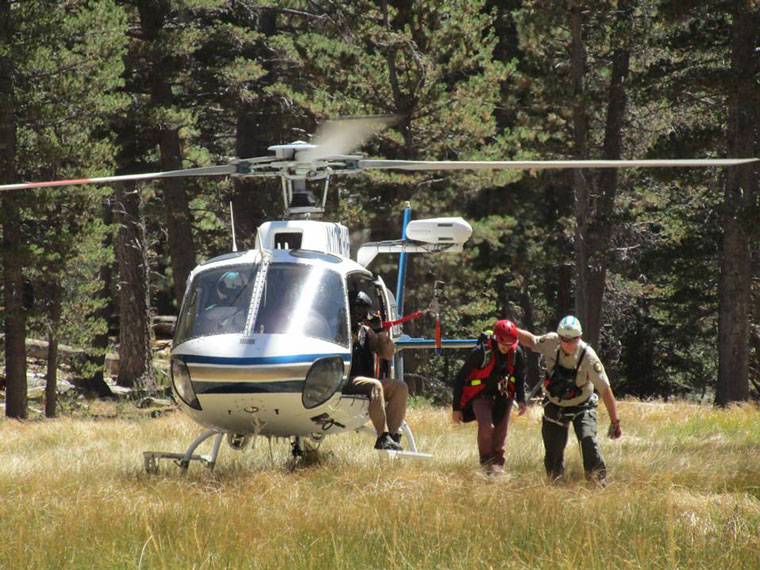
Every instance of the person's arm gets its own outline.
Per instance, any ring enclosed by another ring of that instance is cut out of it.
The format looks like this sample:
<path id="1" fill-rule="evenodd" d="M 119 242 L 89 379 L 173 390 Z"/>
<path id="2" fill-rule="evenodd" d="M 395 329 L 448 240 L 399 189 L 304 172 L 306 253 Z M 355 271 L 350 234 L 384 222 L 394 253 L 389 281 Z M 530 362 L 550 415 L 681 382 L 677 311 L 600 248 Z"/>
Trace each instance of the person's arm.
<path id="1" fill-rule="evenodd" d="M 459 371 L 454 380 L 453 385 L 452 420 L 456 423 L 461 423 L 464 419 L 460 405 L 464 384 L 466 379 L 472 371 L 476 368 L 478 363 L 482 362 L 483 354 L 481 350 L 475 349 L 471 353 Z"/>
<path id="2" fill-rule="evenodd" d="M 515 388 L 515 397 L 518 405 L 519 415 L 523 415 L 526 411 L 525 386 L 526 369 L 525 362 L 525 355 L 524 351 L 518 348 L 515 354 L 515 364 L 514 373 L 516 385 Z"/>
<path id="3" fill-rule="evenodd" d="M 533 349 L 535 344 L 534 340 L 534 336 L 531 332 L 517 328 L 517 332 L 519 343 L 528 348 Z"/>
<path id="4" fill-rule="evenodd" d="M 602 393 L 601 396 L 609 415 L 611 423 L 608 432 L 609 437 L 616 439 L 622 436 L 622 431 L 619 418 L 617 411 L 616 401 L 611 387 L 607 387 Z"/>
<path id="5" fill-rule="evenodd" d="M 610 426 L 608 432 L 609 437 L 617 439 L 622 435 L 615 397 L 605 370 L 595 351 L 588 345 L 586 349 L 587 358 L 584 366 L 588 372 L 588 377 L 601 397 L 609 414 L 610 420 Z"/>
<path id="6" fill-rule="evenodd" d="M 371 328 L 367 327 L 367 332 L 369 340 L 369 348 L 381 358 L 387 360 L 391 359 L 395 352 L 395 345 L 390 337 L 388 332 L 384 331 L 376 334 Z"/>

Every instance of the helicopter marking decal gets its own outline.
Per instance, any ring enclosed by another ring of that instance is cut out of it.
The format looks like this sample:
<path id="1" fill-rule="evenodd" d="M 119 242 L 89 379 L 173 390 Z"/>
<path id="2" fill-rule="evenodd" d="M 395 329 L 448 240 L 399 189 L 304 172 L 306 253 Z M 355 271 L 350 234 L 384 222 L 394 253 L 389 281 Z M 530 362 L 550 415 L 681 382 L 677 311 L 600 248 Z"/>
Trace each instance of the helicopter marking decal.
<path id="1" fill-rule="evenodd" d="M 327 413 L 323 413 L 319 415 L 311 418 L 311 421 L 319 425 L 323 431 L 327 431 L 334 426 L 341 428 L 345 428 L 345 425 L 340 423 L 333 419 Z"/>

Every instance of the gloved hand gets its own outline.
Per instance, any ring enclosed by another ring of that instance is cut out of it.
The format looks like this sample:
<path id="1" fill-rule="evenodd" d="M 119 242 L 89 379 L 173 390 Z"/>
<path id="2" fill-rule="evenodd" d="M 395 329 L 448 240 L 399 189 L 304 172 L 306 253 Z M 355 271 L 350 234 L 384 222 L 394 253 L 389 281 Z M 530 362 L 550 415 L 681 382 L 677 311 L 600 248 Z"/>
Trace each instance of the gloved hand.
<path id="1" fill-rule="evenodd" d="M 367 322 L 370 327 L 374 332 L 378 333 L 383 331 L 382 322 L 380 316 L 374 313 L 370 313 L 372 314 L 368 315 Z"/>
<path id="2" fill-rule="evenodd" d="M 617 422 L 611 422 L 608 431 L 608 437 L 612 439 L 619 439 L 622 435 L 622 431 L 619 419 Z"/>

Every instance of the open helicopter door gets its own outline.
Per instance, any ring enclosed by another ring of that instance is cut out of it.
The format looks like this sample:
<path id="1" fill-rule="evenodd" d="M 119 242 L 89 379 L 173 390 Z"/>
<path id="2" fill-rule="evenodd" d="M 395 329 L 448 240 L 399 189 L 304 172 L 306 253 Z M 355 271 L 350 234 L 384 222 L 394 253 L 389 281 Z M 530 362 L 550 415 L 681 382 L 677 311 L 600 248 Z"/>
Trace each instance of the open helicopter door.
<path id="1" fill-rule="evenodd" d="M 385 284 L 381 276 L 376 276 L 374 283 L 379 306 L 380 317 L 383 322 L 395 320 L 397 312 L 397 305 L 395 297 Z M 404 420 L 400 428 L 407 442 L 407 451 L 378 450 L 379 454 L 388 459 L 399 457 L 432 458 L 432 454 L 419 452 L 412 431 Z M 396 368 L 396 358 L 389 360 L 379 360 L 380 366 L 378 378 L 389 378 L 404 381 L 402 367 Z M 394 341 L 401 335 L 401 325 L 392 325 L 388 332 Z"/>
<path id="2" fill-rule="evenodd" d="M 374 282 L 376 296 L 378 301 L 378 308 L 381 321 L 389 321 L 393 319 L 396 312 L 396 301 L 392 294 L 388 289 L 380 276 L 377 276 Z M 390 378 L 397 379 L 394 360 L 385 361 L 381 359 L 377 374 L 377 378 Z M 393 326 L 389 332 L 391 339 L 395 340 L 398 335 L 397 330 L 399 326 Z M 404 378 L 398 378 L 400 381 Z"/>

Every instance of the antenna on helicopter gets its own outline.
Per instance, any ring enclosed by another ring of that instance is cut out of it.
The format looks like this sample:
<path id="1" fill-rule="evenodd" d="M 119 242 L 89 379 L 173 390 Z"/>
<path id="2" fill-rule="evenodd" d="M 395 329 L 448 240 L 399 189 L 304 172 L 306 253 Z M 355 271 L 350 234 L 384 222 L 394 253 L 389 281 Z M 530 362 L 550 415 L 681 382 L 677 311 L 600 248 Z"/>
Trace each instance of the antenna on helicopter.
<path id="1" fill-rule="evenodd" d="M 232 235 L 232 252 L 238 252 L 236 241 L 234 214 L 233 204 L 231 200 L 229 204 L 230 210 L 230 216 Z"/>

